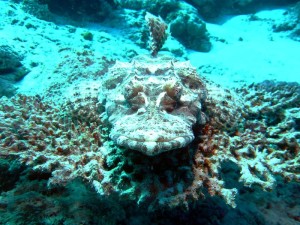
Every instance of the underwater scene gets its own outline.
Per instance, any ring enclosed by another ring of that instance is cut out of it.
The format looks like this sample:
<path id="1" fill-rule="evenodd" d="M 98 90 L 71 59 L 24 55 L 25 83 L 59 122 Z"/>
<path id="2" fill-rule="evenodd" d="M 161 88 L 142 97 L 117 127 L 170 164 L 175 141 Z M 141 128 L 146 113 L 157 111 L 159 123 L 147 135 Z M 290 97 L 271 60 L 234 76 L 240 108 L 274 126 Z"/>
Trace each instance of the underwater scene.
<path id="1" fill-rule="evenodd" d="M 0 0 L 0 225 L 230 225 L 296 225 L 300 223 L 300 1 L 290 0 L 105 0 Z"/>

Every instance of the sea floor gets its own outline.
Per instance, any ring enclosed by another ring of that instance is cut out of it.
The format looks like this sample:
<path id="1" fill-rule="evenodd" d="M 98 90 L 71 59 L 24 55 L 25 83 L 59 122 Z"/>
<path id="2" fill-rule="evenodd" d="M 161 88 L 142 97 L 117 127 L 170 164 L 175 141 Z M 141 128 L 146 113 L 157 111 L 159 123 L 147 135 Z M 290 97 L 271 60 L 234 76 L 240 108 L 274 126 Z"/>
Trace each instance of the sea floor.
<path id="1" fill-rule="evenodd" d="M 255 20 L 253 14 L 234 16 L 220 19 L 219 23 L 207 23 L 207 29 L 210 34 L 213 48 L 209 53 L 196 52 L 191 50 L 186 50 L 185 58 L 191 61 L 192 65 L 199 69 L 200 75 L 224 86 L 230 87 L 245 83 L 260 82 L 264 80 L 273 80 L 293 82 L 300 82 L 300 72 L 299 61 L 300 43 L 290 38 L 290 32 L 274 32 L 272 26 L 286 20 L 285 9 L 278 9 L 267 11 L 262 11 L 255 14 Z M 41 94 L 46 87 L 62 78 L 58 76 L 53 76 L 53 72 L 63 60 L 77 52 L 90 51 L 96 56 L 128 61 L 136 54 L 146 54 L 147 50 L 141 48 L 124 35 L 124 29 L 120 29 L 108 27 L 107 22 L 103 25 L 88 24 L 78 27 L 66 24 L 57 25 L 53 23 L 40 20 L 24 12 L 18 8 L 14 10 L 7 1 L 1 1 L 1 30 L 0 34 L 1 44 L 7 43 L 13 46 L 15 50 L 25 56 L 22 63 L 32 70 L 18 85 L 20 93 Z M 85 32 L 90 32 L 94 35 L 92 41 L 86 40 L 82 37 Z M 33 62 L 36 66 L 32 68 Z"/>

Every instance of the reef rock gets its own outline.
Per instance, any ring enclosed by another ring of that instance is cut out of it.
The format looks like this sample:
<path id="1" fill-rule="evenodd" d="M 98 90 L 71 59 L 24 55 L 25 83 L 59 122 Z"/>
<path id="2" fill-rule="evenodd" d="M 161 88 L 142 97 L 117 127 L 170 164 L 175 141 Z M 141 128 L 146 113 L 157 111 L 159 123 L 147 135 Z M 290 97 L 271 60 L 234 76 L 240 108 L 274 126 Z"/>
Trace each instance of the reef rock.
<path id="1" fill-rule="evenodd" d="M 27 12 L 35 16 L 40 19 L 57 22 L 56 15 L 67 17 L 72 19 L 76 21 L 97 21 L 97 22 L 105 20 L 110 14 L 112 10 L 112 7 L 114 4 L 104 0 L 93 0 L 89 1 L 77 0 L 67 0 L 63 1 L 51 0 L 44 1 L 36 0 L 28 0 L 23 2 L 23 9 Z"/>
<path id="2" fill-rule="evenodd" d="M 300 23 L 299 25 L 300 17 L 300 2 L 289 8 L 284 12 L 284 16 L 283 20 L 275 21 L 272 27 L 274 32 L 284 32 L 288 34 L 290 38 L 294 39 L 292 40 L 300 41 Z"/>
<path id="3" fill-rule="evenodd" d="M 226 1 L 212 0 L 188 0 L 192 5 L 197 8 L 200 14 L 206 19 L 210 19 L 215 18 L 221 15 L 228 14 L 226 15 L 239 14 L 252 13 L 269 7 L 280 6 L 284 6 L 298 2 L 297 0 L 267 0 L 263 1 L 257 0 L 230 0 Z"/>
<path id="4" fill-rule="evenodd" d="M 13 48 L 8 45 L 4 44 L 0 45 L 0 96 L 12 96 L 15 92 L 17 88 L 13 85 L 22 79 L 29 71 L 23 66 L 22 65 L 21 60 L 22 62 L 23 57 L 13 50 Z"/>
<path id="5" fill-rule="evenodd" d="M 117 62 L 109 71 L 104 80 L 100 97 L 100 101 L 105 102 L 106 115 L 112 126 L 110 136 L 116 144 L 122 146 L 142 152 L 148 155 L 156 155 L 162 152 L 184 147 L 193 141 L 194 137 L 192 128 L 196 123 L 205 124 L 205 116 L 201 112 L 201 101 L 205 100 L 206 92 L 205 86 L 194 69 L 189 62 L 177 62 L 170 57 L 166 56 L 153 57 L 145 56 L 138 56 L 130 63 Z"/>
<path id="6" fill-rule="evenodd" d="M 197 51 L 206 52 L 210 51 L 211 47 L 211 44 L 205 22 L 200 18 L 196 9 L 191 5 L 183 1 L 176 1 L 168 0 L 162 1 L 158 0 L 152 1 L 134 1 L 130 0 L 122 1 L 117 0 L 116 4 L 123 8 L 131 9 L 136 10 L 145 10 L 157 16 L 161 16 L 164 20 L 170 27 L 170 31 L 173 37 L 175 38 L 188 49 L 192 49 Z"/>

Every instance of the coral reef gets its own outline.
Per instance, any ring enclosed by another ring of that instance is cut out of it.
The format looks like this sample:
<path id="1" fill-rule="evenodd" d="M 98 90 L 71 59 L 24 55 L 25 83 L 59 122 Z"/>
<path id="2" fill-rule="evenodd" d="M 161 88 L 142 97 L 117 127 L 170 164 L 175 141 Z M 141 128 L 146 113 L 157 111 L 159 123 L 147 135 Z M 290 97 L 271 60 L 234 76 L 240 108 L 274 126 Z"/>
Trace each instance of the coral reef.
<path id="1" fill-rule="evenodd" d="M 236 164 L 240 169 L 240 180 L 245 186 L 259 185 L 265 190 L 271 190 L 274 186 L 276 180 L 273 174 L 277 174 L 283 177 L 288 181 L 292 180 L 299 181 L 299 159 L 299 145 L 300 87 L 298 83 L 279 83 L 267 81 L 260 84 L 242 87 L 237 92 L 239 96 L 243 96 L 240 106 L 245 108 L 232 111 L 239 112 L 236 118 L 243 118 L 240 122 L 236 121 L 236 123 L 229 122 L 226 126 L 230 125 L 232 132 L 234 127 L 236 131 L 231 133 L 227 129 L 223 130 L 219 128 L 224 128 L 224 122 L 215 124 L 215 118 L 221 118 L 224 112 L 223 107 L 216 107 L 215 103 L 215 99 L 209 103 L 207 108 L 210 113 L 211 120 L 205 126 L 200 133 L 198 149 L 195 154 L 196 162 L 194 166 L 195 173 L 200 175 L 203 180 L 203 174 L 211 174 L 207 181 L 209 185 L 208 189 L 211 195 L 217 194 L 223 196 L 228 204 L 234 205 L 233 200 L 236 190 L 228 190 L 223 187 L 224 183 L 219 179 L 218 172 L 224 161 L 230 161 Z M 233 97 L 228 93 L 221 98 L 225 105 L 228 106 L 227 102 Z M 225 115 L 228 121 L 232 121 L 233 117 L 231 111 L 231 119 Z M 217 105 L 222 105 L 220 101 Z"/>
<path id="2" fill-rule="evenodd" d="M 163 207 L 189 206 L 189 204 L 205 197 L 205 188 L 211 196 L 220 195 L 229 205 L 236 207 L 235 199 L 238 192 L 237 187 L 228 185 L 223 179 L 220 173 L 224 163 L 229 162 L 240 171 L 239 180 L 246 186 L 259 186 L 266 190 L 271 190 L 276 182 L 275 175 L 280 175 L 287 181 L 299 181 L 299 156 L 300 86 L 296 83 L 274 82 L 270 81 L 243 87 L 235 90 L 226 90 L 204 79 L 200 80 L 195 71 L 188 62 L 177 62 L 166 56 L 151 57 L 139 56 L 130 63 L 117 62 L 103 78 L 103 85 L 96 80 L 83 82 L 70 91 L 71 96 L 67 102 L 60 105 L 35 97 L 19 95 L 10 99 L 2 97 L 0 107 L 0 147 L 1 157 L 15 158 L 37 172 L 48 173 L 48 187 L 64 186 L 79 177 L 93 186 L 97 193 L 108 198 L 120 197 L 131 201 L 135 201 L 140 205 L 154 211 Z M 189 139 L 181 139 L 173 145 L 172 140 L 158 144 L 154 143 L 160 134 L 162 138 L 169 137 L 167 132 L 171 132 L 171 136 L 185 134 Z M 147 134 L 151 144 L 147 145 L 142 144 Z M 131 135 L 139 135 L 131 140 L 125 139 Z M 182 148 L 177 150 L 167 151 L 172 148 Z M 119 147 L 114 142 L 125 147 Z"/>
<path id="3" fill-rule="evenodd" d="M 32 72 L 20 86 L 20 93 L 10 98 L 0 97 L 0 224 L 173 224 L 230 224 L 235 221 L 240 224 L 299 224 L 300 188 L 299 175 L 300 111 L 299 84 L 294 83 L 267 81 L 228 90 L 199 76 L 189 62 L 181 62 L 158 53 L 156 57 L 137 55 L 148 52 L 140 49 L 129 40 L 123 37 L 123 32 L 132 35 L 131 27 L 145 25 L 144 11 L 117 9 L 125 16 L 120 18 L 129 28 L 117 23 L 100 24 L 101 30 L 92 30 L 93 41 L 86 40 L 81 35 L 89 30 L 80 27 L 60 26 L 36 19 L 20 10 L 20 5 L 2 3 L 3 12 L 1 23 L 3 40 L 10 35 L 12 44 L 9 48 L 12 57 L 6 57 L 9 74 L 6 69 L 0 77 L 10 77 L 12 72 L 19 69 L 20 63 L 32 67 Z M 142 1 L 166 20 L 176 22 L 175 30 L 196 21 L 197 16 L 183 17 L 185 24 L 176 19 L 179 12 L 172 12 L 180 1 Z M 187 139 L 157 144 L 168 135 L 180 135 L 189 134 Z M 141 134 L 136 145 L 129 140 L 118 143 L 118 134 L 129 136 Z M 297 11 L 288 11 L 286 15 L 297 19 Z M 145 140 L 155 140 L 152 146 L 144 147 Z M 289 24 L 279 27 L 277 31 L 289 29 Z M 268 26 L 273 23 L 272 19 L 261 23 Z M 161 7 L 168 2 L 172 7 Z M 126 16 L 132 20 L 125 22 Z M 28 96 L 33 93 L 41 96 Z M 162 49 L 167 50 L 166 43 Z M 199 29 L 203 28 L 199 21 Z"/>
<path id="4" fill-rule="evenodd" d="M 1 136 L 0 134 L 1 144 L 0 148 L 2 157 L 10 155 L 18 156 L 22 162 L 33 167 L 34 170 L 38 170 L 52 172 L 52 176 L 49 180 L 49 184 L 56 184 L 60 185 L 65 184 L 76 177 L 81 176 L 93 178 L 94 174 L 90 169 L 98 167 L 100 154 L 97 151 L 98 147 L 102 145 L 101 122 L 98 116 L 96 106 L 91 98 L 88 105 L 86 100 L 84 106 L 77 106 L 78 103 L 69 103 L 67 107 L 72 109 L 58 109 L 53 104 L 43 101 L 38 97 L 32 97 L 19 95 L 10 99 L 4 98 L 1 99 L 0 114 L 1 119 L 0 126 Z M 80 163 L 86 161 L 86 166 Z"/>
<path id="5" fill-rule="evenodd" d="M 300 117 L 300 88 L 298 83 L 277 82 L 271 81 L 265 81 L 265 82 L 251 86 L 247 89 L 243 89 L 242 94 L 244 94 L 245 102 L 247 102 L 246 106 L 249 110 L 245 125 L 245 133 L 249 133 L 252 141 L 252 146 L 256 146 L 256 149 L 248 147 L 247 151 L 242 154 L 252 154 L 256 155 L 256 161 L 252 161 L 252 166 L 268 180 L 273 180 L 270 173 L 279 174 L 284 177 L 287 181 L 294 180 L 299 181 L 300 177 L 299 171 L 300 131 L 299 127 Z M 259 132 L 256 136 L 256 141 L 253 135 L 254 131 Z M 262 165 L 267 165 L 262 172 Z"/>
<path id="6" fill-rule="evenodd" d="M 189 210 L 184 210 L 180 207 L 168 209 L 160 209 L 159 211 L 149 212 L 146 207 L 136 206 L 136 202 L 128 200 L 123 195 L 121 198 L 105 197 L 98 195 L 94 190 L 90 188 L 88 183 L 77 179 L 65 186 L 48 188 L 47 184 L 50 174 L 42 171 L 33 171 L 28 167 L 17 168 L 20 166 L 16 160 L 6 160 L 5 166 L 1 166 L 1 173 L 5 179 L 1 180 L 1 185 L 6 185 L 6 190 L 0 194 L 0 209 L 1 224 L 10 223 L 17 224 L 21 223 L 32 224 L 107 224 L 116 225 L 121 223 L 125 225 L 140 224 L 150 225 L 153 224 L 205 224 L 209 225 L 218 224 L 230 225 L 233 220 L 238 220 L 240 224 L 264 224 L 271 221 L 282 224 L 295 224 L 299 221 L 298 217 L 299 207 L 299 184 L 295 183 L 286 183 L 280 182 L 275 190 L 271 192 L 262 192 L 257 188 L 243 188 L 239 194 L 238 207 L 234 209 L 226 206 L 222 199 L 209 197 L 206 199 L 189 204 Z M 234 177 L 237 173 L 230 173 L 226 176 Z M 238 184 L 233 179 L 231 183 Z"/>

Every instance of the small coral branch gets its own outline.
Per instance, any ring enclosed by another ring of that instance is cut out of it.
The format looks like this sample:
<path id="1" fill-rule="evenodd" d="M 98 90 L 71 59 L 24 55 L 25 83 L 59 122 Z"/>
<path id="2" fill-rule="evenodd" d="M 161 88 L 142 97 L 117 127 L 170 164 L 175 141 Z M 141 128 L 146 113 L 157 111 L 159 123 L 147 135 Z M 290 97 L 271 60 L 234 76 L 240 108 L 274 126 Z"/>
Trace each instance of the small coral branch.
<path id="1" fill-rule="evenodd" d="M 161 18 L 162 17 L 157 17 L 147 12 L 145 18 L 149 27 L 150 35 L 151 36 L 150 43 L 151 54 L 154 58 L 156 56 L 158 52 L 162 47 L 167 37 L 167 35 L 166 31 L 168 26 L 167 25 Z"/>

